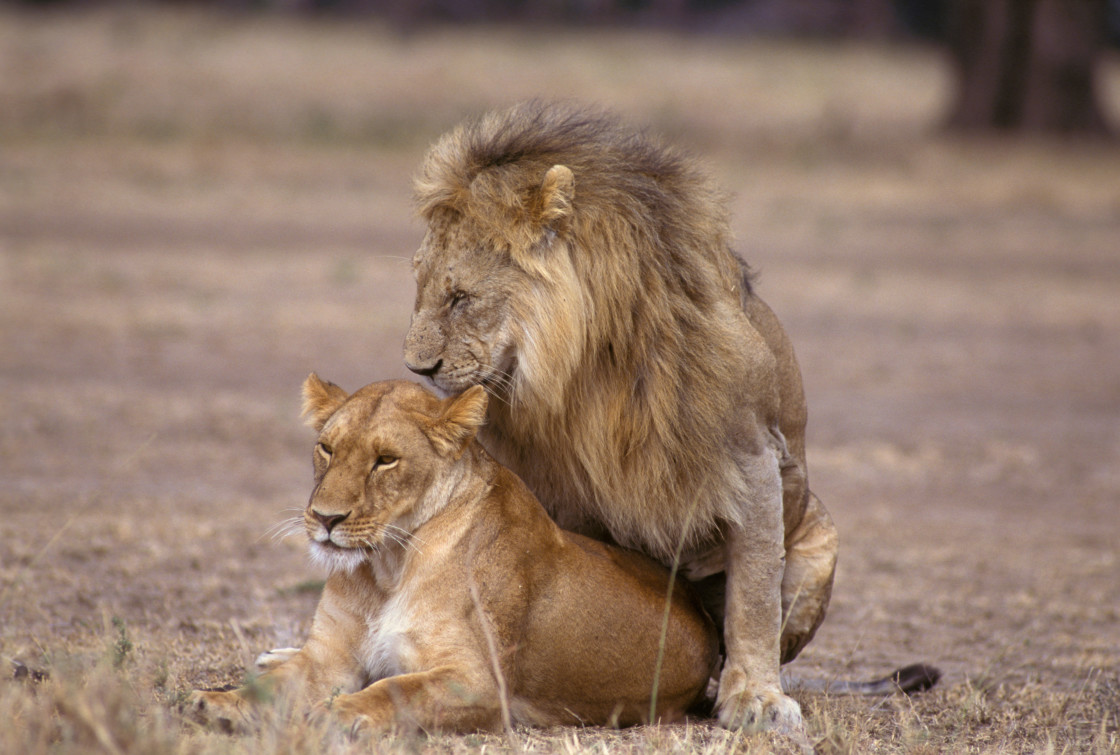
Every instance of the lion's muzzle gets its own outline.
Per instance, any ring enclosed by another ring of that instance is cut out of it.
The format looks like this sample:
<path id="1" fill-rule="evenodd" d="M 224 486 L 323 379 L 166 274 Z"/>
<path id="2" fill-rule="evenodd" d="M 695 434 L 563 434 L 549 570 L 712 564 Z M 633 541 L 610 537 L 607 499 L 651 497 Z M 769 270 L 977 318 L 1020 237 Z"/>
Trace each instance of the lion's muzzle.
<path id="1" fill-rule="evenodd" d="M 443 358 L 437 358 L 432 364 L 414 363 L 406 359 L 405 366 L 412 372 L 424 377 L 431 378 L 437 374 L 443 365 Z"/>

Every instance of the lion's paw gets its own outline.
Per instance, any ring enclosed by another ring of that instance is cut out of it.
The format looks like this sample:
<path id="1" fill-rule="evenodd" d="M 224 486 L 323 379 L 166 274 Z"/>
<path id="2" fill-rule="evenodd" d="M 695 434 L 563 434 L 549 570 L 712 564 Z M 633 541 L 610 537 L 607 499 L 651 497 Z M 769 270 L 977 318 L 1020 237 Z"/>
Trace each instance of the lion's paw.
<path id="1" fill-rule="evenodd" d="M 718 703 L 718 719 L 722 727 L 730 729 L 741 729 L 752 732 L 765 731 L 773 731 L 790 735 L 795 735 L 803 732 L 803 722 L 800 706 L 794 699 L 780 692 L 772 692 L 757 694 L 749 692 L 743 692 L 726 697 Z"/>
<path id="2" fill-rule="evenodd" d="M 255 667 L 260 674 L 271 670 L 288 661 L 301 650 L 298 648 L 288 647 L 286 648 L 276 648 L 260 653 L 255 660 Z"/>
<path id="3" fill-rule="evenodd" d="M 245 732 L 249 727 L 249 723 L 245 708 L 245 700 L 232 692 L 195 690 L 182 707 L 183 713 L 196 722 L 217 728 L 227 733 Z"/>
<path id="4" fill-rule="evenodd" d="M 365 734 L 377 733 L 381 727 L 376 726 L 365 707 L 358 703 L 349 699 L 347 695 L 341 695 L 327 701 L 322 702 L 315 706 L 312 712 L 312 720 L 320 722 L 329 720 L 355 737 Z"/>

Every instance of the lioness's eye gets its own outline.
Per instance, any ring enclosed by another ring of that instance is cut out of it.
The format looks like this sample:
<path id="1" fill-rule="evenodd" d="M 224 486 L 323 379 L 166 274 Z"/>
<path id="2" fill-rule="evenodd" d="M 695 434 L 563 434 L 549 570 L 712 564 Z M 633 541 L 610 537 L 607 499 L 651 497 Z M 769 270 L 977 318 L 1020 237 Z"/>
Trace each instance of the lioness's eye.
<path id="1" fill-rule="evenodd" d="M 448 306 L 449 310 L 453 310 L 468 298 L 466 294 L 460 291 L 456 291 L 451 295 Z"/>
<path id="2" fill-rule="evenodd" d="M 399 458 L 388 455 L 382 455 L 378 456 L 374 465 L 374 469 L 380 469 L 382 470 L 391 468 L 397 464 L 399 460 Z"/>

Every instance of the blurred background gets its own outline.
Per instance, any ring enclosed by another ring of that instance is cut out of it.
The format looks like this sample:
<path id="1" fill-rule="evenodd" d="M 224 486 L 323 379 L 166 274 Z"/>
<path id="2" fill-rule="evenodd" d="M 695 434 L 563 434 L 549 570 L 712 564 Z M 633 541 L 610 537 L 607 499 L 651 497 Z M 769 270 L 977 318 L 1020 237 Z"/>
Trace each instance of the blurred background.
<path id="1" fill-rule="evenodd" d="M 810 408 L 810 479 L 841 529 L 841 558 L 830 616 L 793 671 L 806 676 L 867 678 L 920 659 L 947 672 L 938 690 L 904 704 L 805 698 L 811 728 L 841 750 L 1115 751 L 1120 695 L 1120 293 L 1120 4 L 1115 0 L 628 0 L 443 0 L 118 3 L 53 1 L 0 4 L 0 617 L 0 656 L 41 664 L 72 655 L 78 679 L 124 626 L 135 661 L 127 687 L 162 705 L 184 688 L 237 682 L 256 650 L 301 642 L 322 578 L 308 568 L 299 539 L 272 541 L 274 525 L 299 512 L 310 489 L 310 431 L 298 419 L 298 388 L 310 370 L 352 389 L 382 377 L 407 377 L 399 358 L 414 296 L 409 260 L 424 231 L 411 213 L 411 177 L 432 140 L 465 117 L 529 97 L 564 98 L 609 108 L 691 152 L 728 192 L 738 249 L 761 274 L 758 289 L 786 324 L 801 362 Z M 37 752 L 24 728 L 0 726 L 0 751 Z M 9 696 L 0 679 L 0 716 L 14 717 L 28 697 Z M 120 718 L 94 718 L 116 737 Z"/>
<path id="2" fill-rule="evenodd" d="M 793 38 L 834 44 L 848 40 L 924 47 L 938 52 L 953 90 L 939 115 L 953 128 L 1072 134 L 1105 134 L 1116 121 L 1113 95 L 1101 72 L 1102 58 L 1120 42 L 1120 0 L 717 0 L 217 0 L 169 3 L 168 8 L 218 10 L 236 17 L 282 17 L 312 21 L 330 19 L 343 24 L 378 24 L 400 41 L 424 30 L 493 26 L 519 27 L 541 33 L 551 30 L 595 34 L 597 30 L 655 30 L 709 39 L 715 48 L 734 40 Z M 105 3 L 61 0 L 26 0 L 15 7 L 63 12 L 105 8 Z M 147 4 L 136 3 L 126 6 L 138 10 Z"/>

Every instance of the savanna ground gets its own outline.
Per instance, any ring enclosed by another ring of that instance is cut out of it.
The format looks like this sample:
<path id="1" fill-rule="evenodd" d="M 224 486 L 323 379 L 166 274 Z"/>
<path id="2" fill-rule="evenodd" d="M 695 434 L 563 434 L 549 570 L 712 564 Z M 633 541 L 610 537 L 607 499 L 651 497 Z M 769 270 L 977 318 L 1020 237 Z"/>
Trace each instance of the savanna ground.
<path id="1" fill-rule="evenodd" d="M 801 696 L 811 737 L 821 752 L 1120 752 L 1120 151 L 1113 145 L 951 140 L 935 130 L 952 92 L 947 69 L 937 51 L 879 46 L 693 38 L 638 31 L 438 30 L 399 36 L 374 24 L 154 12 L 137 7 L 73 15 L 0 13 L 0 414 L 0 753 L 348 752 L 371 747 L 442 751 L 522 749 L 551 752 L 771 750 L 788 743 L 725 733 L 704 722 L 617 732 L 590 728 L 353 744 L 331 731 L 278 720 L 246 739 L 200 730 L 174 712 L 186 689 L 239 682 L 256 651 L 300 642 L 316 600 L 317 580 L 297 540 L 273 541 L 269 529 L 307 500 L 311 433 L 298 421 L 298 386 L 311 369 L 350 388 L 397 375 L 413 290 L 407 261 L 422 233 L 410 211 L 410 176 L 429 141 L 464 115 L 533 95 L 569 97 L 607 104 L 699 153 L 731 192 L 738 244 L 761 273 L 760 290 L 784 320 L 800 354 L 810 406 L 809 460 L 813 486 L 834 513 L 843 542 L 830 619 L 791 670 L 799 676 L 872 678 L 908 661 L 929 660 L 946 672 L 936 690 L 907 700 Z M 1120 119 L 1120 66 L 1112 60 L 1105 83 L 1113 120 Z M 27 664 L 15 680 L 8 660 Z"/>

